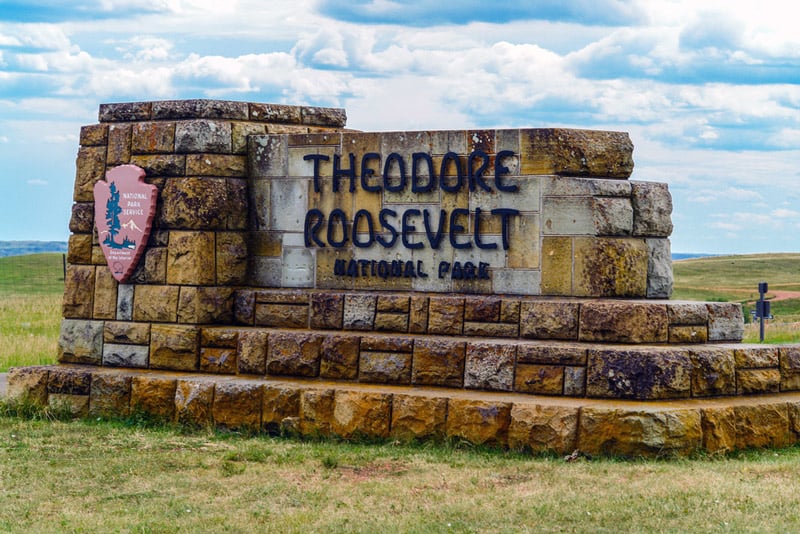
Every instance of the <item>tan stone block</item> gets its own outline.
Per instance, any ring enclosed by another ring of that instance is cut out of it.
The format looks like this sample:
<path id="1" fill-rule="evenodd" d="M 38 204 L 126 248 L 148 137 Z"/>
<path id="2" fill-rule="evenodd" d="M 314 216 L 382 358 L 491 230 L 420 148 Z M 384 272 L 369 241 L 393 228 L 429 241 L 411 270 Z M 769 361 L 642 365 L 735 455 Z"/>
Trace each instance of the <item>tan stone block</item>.
<path id="1" fill-rule="evenodd" d="M 670 325 L 669 327 L 668 342 L 672 344 L 685 344 L 694 343 L 703 344 L 708 342 L 708 332 L 707 327 L 703 326 L 684 325 L 676 326 Z"/>
<path id="2" fill-rule="evenodd" d="M 73 203 L 71 210 L 71 215 L 69 223 L 69 229 L 74 234 L 89 235 L 91 239 L 94 226 L 94 204 L 89 202 Z"/>
<path id="3" fill-rule="evenodd" d="M 482 389 L 504 391 L 511 391 L 513 387 L 515 358 L 517 347 L 513 344 L 505 344 L 485 342 L 471 342 L 466 345 L 465 371 L 464 380 L 464 387 L 471 389 Z"/>
<path id="4" fill-rule="evenodd" d="M 413 333 L 426 333 L 428 329 L 428 309 L 429 305 L 427 297 L 419 296 L 412 296 L 410 301 L 409 324 L 408 332 Z"/>
<path id="5" fill-rule="evenodd" d="M 736 434 L 735 413 L 733 407 L 722 407 L 720 408 L 707 408 L 701 410 L 702 418 L 703 444 L 703 449 L 710 453 L 724 453 L 734 450 L 736 446 Z"/>
<path id="6" fill-rule="evenodd" d="M 260 303 L 307 305 L 310 301 L 309 294 L 305 292 L 299 292 L 292 290 L 285 291 L 283 290 L 261 290 L 256 292 L 256 301 Z"/>
<path id="7" fill-rule="evenodd" d="M 95 277 L 95 267 L 91 266 L 73 265 L 67 265 L 63 303 L 63 315 L 65 318 L 88 319 L 92 318 Z"/>
<path id="8" fill-rule="evenodd" d="M 497 297 L 466 297 L 464 305 L 464 321 L 489 322 L 499 322 L 500 318 L 501 299 Z"/>
<path id="9" fill-rule="evenodd" d="M 412 356 L 410 353 L 362 351 L 360 354 L 358 368 L 358 378 L 360 382 L 375 383 L 404 384 L 410 384 L 411 380 L 412 362 Z"/>
<path id="10" fill-rule="evenodd" d="M 389 433 L 392 401 L 392 394 L 339 390 L 335 392 L 333 415 L 331 429 L 332 433 L 343 438 L 386 438 Z"/>
<path id="11" fill-rule="evenodd" d="M 269 334 L 266 369 L 267 375 L 283 375 L 309 377 L 315 377 L 319 375 L 321 348 L 323 337 L 318 334 L 294 332 L 274 332 Z"/>
<path id="12" fill-rule="evenodd" d="M 216 235 L 216 277 L 218 285 L 234 285 L 243 283 L 246 278 L 248 261 L 248 249 L 246 239 L 246 234 L 242 232 L 218 232 Z"/>
<path id="13" fill-rule="evenodd" d="M 748 368 L 774 368 L 779 366 L 779 350 L 777 346 L 770 347 L 766 347 L 755 345 L 747 345 L 738 347 L 734 351 L 734 356 L 737 369 Z"/>
<path id="14" fill-rule="evenodd" d="M 247 154 L 247 137 L 251 135 L 262 135 L 266 133 L 266 125 L 249 122 L 232 122 L 231 125 L 232 147 L 232 152 L 235 154 Z"/>
<path id="15" fill-rule="evenodd" d="M 502 299 L 501 302 L 501 309 L 500 322 L 505 323 L 518 325 L 520 320 L 520 301 L 515 299 L 514 300 Z"/>
<path id="16" fill-rule="evenodd" d="M 738 395 L 759 394 L 763 394 L 776 393 L 780 391 L 781 378 L 779 369 L 742 369 L 736 371 L 736 391 Z"/>
<path id="17" fill-rule="evenodd" d="M 77 395 L 62 393 L 52 393 L 48 395 L 48 407 L 55 411 L 68 413 L 73 417 L 86 417 L 88 413 L 89 399 L 89 395 Z"/>
<path id="18" fill-rule="evenodd" d="M 139 154 L 172 153 L 175 147 L 175 122 L 152 121 L 154 122 L 144 122 L 134 123 L 132 127 L 132 136 L 131 149 L 132 153 Z"/>
<path id="19" fill-rule="evenodd" d="M 412 384 L 417 385 L 430 385 L 452 387 L 463 387 L 466 343 L 448 340 L 430 339 L 423 339 L 415 340 L 412 365 Z"/>
<path id="20" fill-rule="evenodd" d="M 374 328 L 376 331 L 397 332 L 408 332 L 408 321 L 409 317 L 407 313 L 386 313 L 378 312 L 375 316 L 375 321 Z"/>
<path id="21" fill-rule="evenodd" d="M 238 335 L 245 331 L 237 328 L 221 327 L 207 327 L 201 329 L 201 346 L 206 347 L 231 348 L 236 348 L 238 343 Z"/>
<path id="22" fill-rule="evenodd" d="M 541 295 L 572 295 L 572 239 L 568 237 L 543 237 L 542 242 L 542 250 Z"/>
<path id="23" fill-rule="evenodd" d="M 153 284 L 166 284 L 166 271 L 167 249 L 163 247 L 150 248 L 145 254 L 144 261 L 144 274 L 146 282 Z"/>
<path id="24" fill-rule="evenodd" d="M 470 336 L 516 338 L 519 334 L 519 326 L 516 324 L 490 323 L 464 322 L 463 335 Z"/>
<path id="25" fill-rule="evenodd" d="M 309 306 L 301 304 L 256 304 L 255 313 L 255 324 L 258 326 L 267 326 L 287 328 L 304 328 L 308 325 L 309 317 Z"/>
<path id="26" fill-rule="evenodd" d="M 800 389 L 800 345 L 788 345 L 779 347 L 779 353 L 781 377 L 781 390 L 784 391 L 796 390 Z"/>
<path id="27" fill-rule="evenodd" d="M 268 332 L 263 330 L 247 330 L 241 332 L 238 337 L 238 346 L 237 350 L 238 356 L 238 373 L 245 374 L 264 375 L 266 371 L 266 360 L 268 337 Z"/>
<path id="28" fill-rule="evenodd" d="M 693 366 L 692 373 L 692 396 L 700 397 L 730 395 L 734 395 L 736 390 L 736 380 L 733 351 L 728 349 L 709 347 L 699 347 L 690 351 Z"/>
<path id="29" fill-rule="evenodd" d="M 108 124 L 94 124 L 94 125 L 81 126 L 79 141 L 80 145 L 85 146 L 95 146 L 104 145 L 107 143 L 108 129 Z"/>
<path id="30" fill-rule="evenodd" d="M 570 453 L 576 449 L 578 416 L 579 409 L 575 407 L 556 406 L 514 403 L 511 409 L 510 415 L 511 419 L 508 432 L 508 447 L 517 450 L 529 450 L 533 452 L 553 452 L 561 455 Z"/>
<path id="31" fill-rule="evenodd" d="M 518 345 L 517 354 L 517 363 L 525 363 L 559 365 L 585 366 L 587 359 L 587 345 L 563 343 L 522 343 Z"/>
<path id="32" fill-rule="evenodd" d="M 174 231 L 170 233 L 167 266 L 167 280 L 169 284 L 202 285 L 210 285 L 215 283 L 215 241 L 213 232 L 184 232 Z"/>
<path id="33" fill-rule="evenodd" d="M 130 163 L 138 166 L 144 169 L 147 176 L 172 177 L 180 177 L 185 175 L 185 162 L 186 156 L 182 154 L 158 154 L 154 155 L 130 155 Z"/>
<path id="34" fill-rule="evenodd" d="M 520 306 L 520 337 L 535 339 L 553 339 L 574 340 L 578 339 L 578 321 L 580 305 L 575 302 L 543 301 L 523 301 Z"/>
<path id="35" fill-rule="evenodd" d="M 343 312 L 344 298 L 342 294 L 332 293 L 313 293 L 311 296 L 311 306 L 310 327 L 314 329 L 341 329 L 343 325 Z"/>
<path id="36" fill-rule="evenodd" d="M 92 251 L 92 264 L 98 266 L 106 266 L 107 264 L 106 260 L 103 254 L 101 247 L 97 244 L 93 244 Z"/>
<path id="37" fill-rule="evenodd" d="M 378 312 L 391 312 L 408 314 L 410 309 L 410 300 L 409 296 L 403 295 L 378 295 L 376 310 Z"/>
<path id="38" fill-rule="evenodd" d="M 179 286 L 145 285 L 136 285 L 134 291 L 133 321 L 142 322 L 176 322 L 179 296 Z"/>
<path id="39" fill-rule="evenodd" d="M 539 269 L 541 265 L 540 244 L 539 236 L 540 232 L 540 219 L 538 214 L 523 214 L 512 218 L 509 227 L 509 242 L 513 244 L 507 251 L 506 267 L 516 269 Z"/>
<path id="40" fill-rule="evenodd" d="M 197 287 L 185 286 L 180 288 L 180 293 L 178 305 L 178 322 L 184 323 L 199 324 L 228 323 L 232 321 L 234 300 L 233 288 L 225 287 Z"/>
<path id="41" fill-rule="evenodd" d="M 154 324 L 151 328 L 150 355 L 150 367 L 156 369 L 166 369 L 178 371 L 194 371 L 198 369 L 199 343 L 199 328 L 192 326 Z"/>
<path id="42" fill-rule="evenodd" d="M 91 387 L 92 373 L 88 371 L 74 368 L 56 367 L 49 372 L 47 389 L 49 394 L 58 393 L 74 395 L 89 395 Z"/>
<path id="43" fill-rule="evenodd" d="M 736 449 L 770 447 L 783 447 L 795 442 L 790 430 L 790 424 L 787 403 L 764 402 L 738 406 L 733 406 L 736 428 Z"/>
<path id="44" fill-rule="evenodd" d="M 67 258 L 67 262 L 70 264 L 92 264 L 92 234 L 74 234 L 69 236 Z"/>
<path id="45" fill-rule="evenodd" d="M 428 332 L 434 334 L 455 334 L 457 335 L 462 333 L 464 317 L 464 299 L 457 297 L 447 297 L 431 296 L 429 300 L 428 327 Z"/>
<path id="46" fill-rule="evenodd" d="M 574 238 L 574 294 L 578 296 L 607 297 L 645 297 L 647 293 L 648 249 L 646 241 L 642 239 L 610 238 Z"/>
<path id="47" fill-rule="evenodd" d="M 365 335 L 361 337 L 360 351 L 367 351 L 402 352 L 411 353 L 413 350 L 414 339 L 409 337 L 401 337 L 378 335 Z"/>
<path id="48" fill-rule="evenodd" d="M 556 128 L 554 129 L 530 129 L 520 130 L 520 174 L 586 176 L 602 178 L 629 178 L 633 168 L 633 161 L 632 157 L 633 145 L 627 133 Z"/>
<path id="49" fill-rule="evenodd" d="M 127 376 L 96 373 L 92 377 L 89 398 L 88 414 L 93 417 L 126 417 L 130 412 L 131 377 Z"/>
<path id="50" fill-rule="evenodd" d="M 629 301 L 598 300 L 581 304 L 580 317 L 580 341 L 631 343 L 666 343 L 668 339 L 668 319 L 666 307 L 662 305 Z"/>
<path id="51" fill-rule="evenodd" d="M 132 128 L 132 124 L 110 124 L 108 129 L 107 166 L 126 164 L 130 162 L 131 154 Z"/>
<path id="52" fill-rule="evenodd" d="M 261 427 L 261 413 L 263 401 L 262 394 L 263 386 L 259 384 L 234 382 L 218 382 L 214 389 L 212 416 L 215 424 L 228 428 L 246 429 L 257 432 Z"/>
<path id="53" fill-rule="evenodd" d="M 683 456 L 693 453 L 701 447 L 703 438 L 700 410 L 692 409 L 666 409 L 662 407 L 651 410 L 647 409 L 629 409 L 594 407 L 582 407 L 578 425 L 578 438 L 577 449 L 583 453 L 632 457 L 660 457 Z"/>
<path id="54" fill-rule="evenodd" d="M 691 395 L 692 360 L 687 351 L 678 349 L 671 350 L 652 347 L 643 348 L 597 349 L 589 349 L 587 361 L 587 396 L 602 398 L 623 398 L 648 400 L 682 398 L 687 398 Z"/>
<path id="55" fill-rule="evenodd" d="M 393 394 L 392 399 L 391 422 L 390 434 L 392 438 L 404 440 L 423 439 L 439 439 L 444 437 L 447 408 L 447 398 L 398 394 Z"/>
<path id="56" fill-rule="evenodd" d="M 521 393 L 528 393 L 546 395 L 562 395 L 564 387 L 564 368 L 560 366 L 529 364 L 520 364 L 516 365 L 516 370 L 514 382 L 514 390 Z"/>
<path id="57" fill-rule="evenodd" d="M 670 302 L 667 307 L 669 316 L 669 321 L 671 325 L 707 325 L 709 316 L 708 309 L 705 303 L 699 302 Z"/>
<path id="58" fill-rule="evenodd" d="M 49 367 L 11 367 L 8 372 L 7 383 L 8 385 L 6 399 L 12 405 L 21 403 L 25 404 L 29 403 L 35 406 L 42 407 L 47 406 Z"/>
<path id="59" fill-rule="evenodd" d="M 236 177 L 246 177 L 246 171 L 247 163 L 246 156 L 242 155 L 222 154 L 190 154 L 186 156 L 186 176 Z"/>
<path id="60" fill-rule="evenodd" d="M 175 422 L 181 425 L 196 427 L 210 427 L 212 420 L 212 406 L 214 395 L 215 383 L 210 381 L 184 380 L 177 380 L 175 396 Z"/>
<path id="61" fill-rule="evenodd" d="M 307 436 L 328 436 L 331 432 L 331 425 L 333 420 L 334 400 L 334 389 L 308 389 L 300 393 L 300 423 L 299 425 L 301 434 Z"/>
<path id="62" fill-rule="evenodd" d="M 173 420 L 175 411 L 175 396 L 177 381 L 173 378 L 165 378 L 149 376 L 133 376 L 131 382 L 131 413 L 141 412 L 165 420 Z"/>
<path id="63" fill-rule="evenodd" d="M 266 384 L 263 389 L 262 428 L 269 433 L 273 435 L 281 434 L 288 429 L 289 423 L 287 419 L 294 419 L 299 417 L 300 413 L 300 390 L 294 388 L 277 385 Z"/>
<path id="64" fill-rule="evenodd" d="M 360 338 L 356 336 L 325 335 L 321 345 L 320 378 L 353 380 L 358 376 L 358 366 Z"/>
<path id="65" fill-rule="evenodd" d="M 226 374 L 235 374 L 237 371 L 237 355 L 235 349 L 225 348 L 213 348 L 208 347 L 200 349 L 200 371 L 205 373 Z"/>
<path id="66" fill-rule="evenodd" d="M 105 175 L 106 153 L 106 146 L 91 146 L 89 147 L 80 147 L 78 153 L 76 165 L 76 176 L 74 184 L 73 199 L 76 202 L 92 202 L 94 197 L 93 194 L 93 188 L 95 183 L 103 179 Z"/>
<path id="67" fill-rule="evenodd" d="M 58 343 L 58 361 L 62 363 L 77 363 L 93 365 L 100 365 L 102 361 L 103 347 L 103 322 L 86 320 L 62 319 Z"/>
<path id="68" fill-rule="evenodd" d="M 109 269 L 99 268 L 95 272 L 94 294 L 93 305 L 93 318 L 98 319 L 115 319 L 117 306 L 117 283 Z"/>
<path id="69" fill-rule="evenodd" d="M 508 431 L 511 419 L 511 403 L 452 398 L 448 401 L 448 412 L 446 424 L 446 433 L 449 438 L 460 438 L 476 445 L 507 446 Z"/>

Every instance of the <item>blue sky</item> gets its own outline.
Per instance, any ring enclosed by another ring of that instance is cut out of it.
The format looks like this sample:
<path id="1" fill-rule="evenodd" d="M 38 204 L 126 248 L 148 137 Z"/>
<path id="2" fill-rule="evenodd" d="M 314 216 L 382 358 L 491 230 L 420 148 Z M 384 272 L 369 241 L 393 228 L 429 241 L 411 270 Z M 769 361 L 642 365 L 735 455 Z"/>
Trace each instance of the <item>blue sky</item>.
<path id="1" fill-rule="evenodd" d="M 800 250 L 800 39 L 793 10 L 784 1 L 676 0 L 507 0 L 421 1 L 363 0 L 73 0 L 0 0 L 0 207 L 0 240 L 66 240 L 80 126 L 96 123 L 99 103 L 188 98 L 208 98 L 345 107 L 349 127 L 364 130 L 460 129 L 476 127 L 569 127 L 628 131 L 634 143 L 635 179 L 668 182 L 674 199 L 672 252 L 741 253 Z"/>

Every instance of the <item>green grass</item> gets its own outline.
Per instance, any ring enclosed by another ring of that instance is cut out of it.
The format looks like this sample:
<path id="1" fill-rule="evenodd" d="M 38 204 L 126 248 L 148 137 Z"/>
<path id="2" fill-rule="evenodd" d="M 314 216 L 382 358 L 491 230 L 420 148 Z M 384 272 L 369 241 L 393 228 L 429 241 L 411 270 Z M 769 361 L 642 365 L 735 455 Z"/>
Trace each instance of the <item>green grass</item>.
<path id="1" fill-rule="evenodd" d="M 63 257 L 61 253 L 44 253 L 0 258 L 0 296 L 11 295 L 35 295 L 62 294 L 64 286 Z"/>

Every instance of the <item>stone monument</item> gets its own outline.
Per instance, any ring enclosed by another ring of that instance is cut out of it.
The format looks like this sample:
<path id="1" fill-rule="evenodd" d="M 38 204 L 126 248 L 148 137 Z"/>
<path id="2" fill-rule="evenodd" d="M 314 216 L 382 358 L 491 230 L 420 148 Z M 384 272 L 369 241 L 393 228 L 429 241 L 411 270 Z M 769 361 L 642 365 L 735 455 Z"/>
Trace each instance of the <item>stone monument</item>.
<path id="1" fill-rule="evenodd" d="M 662 455 L 795 443 L 800 427 L 800 346 L 742 345 L 743 319 L 739 304 L 673 301 L 670 244 L 672 202 L 666 184 L 630 180 L 633 146 L 626 133 L 560 129 L 503 129 L 367 133 L 346 129 L 344 110 L 211 100 L 102 104 L 98 124 L 82 127 L 74 192 L 58 366 L 15 368 L 9 374 L 10 399 L 65 406 L 81 416 L 124 416 L 136 410 L 185 424 L 351 438 L 462 439 L 478 444 L 562 453 Z M 137 176 L 143 190 L 123 189 L 119 175 Z M 129 248 L 129 263 L 118 261 Z"/>

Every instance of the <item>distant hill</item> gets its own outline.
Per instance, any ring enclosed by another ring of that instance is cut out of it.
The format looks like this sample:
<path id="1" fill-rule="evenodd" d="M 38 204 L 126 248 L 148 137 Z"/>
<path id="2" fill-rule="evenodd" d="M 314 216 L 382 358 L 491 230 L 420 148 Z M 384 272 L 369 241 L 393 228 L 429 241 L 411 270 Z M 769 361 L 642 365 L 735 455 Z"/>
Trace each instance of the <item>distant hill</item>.
<path id="1" fill-rule="evenodd" d="M 673 253 L 671 256 L 673 261 L 677 260 L 681 260 L 688 259 L 710 257 L 717 256 L 717 254 L 697 253 Z"/>
<path id="2" fill-rule="evenodd" d="M 55 252 L 66 253 L 68 243 L 65 241 L 0 241 L 0 257 L 14 256 L 47 252 Z"/>

